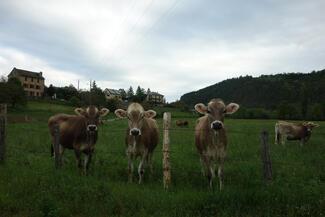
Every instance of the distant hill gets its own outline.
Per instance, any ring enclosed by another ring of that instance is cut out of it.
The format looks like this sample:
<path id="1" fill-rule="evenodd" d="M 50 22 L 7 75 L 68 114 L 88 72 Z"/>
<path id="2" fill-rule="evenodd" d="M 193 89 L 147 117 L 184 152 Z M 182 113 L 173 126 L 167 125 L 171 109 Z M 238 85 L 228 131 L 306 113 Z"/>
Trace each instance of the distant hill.
<path id="1" fill-rule="evenodd" d="M 211 98 L 222 98 L 227 103 L 232 102 L 236 102 L 247 108 L 256 108 L 275 109 L 282 103 L 297 104 L 301 105 L 302 102 L 308 102 L 308 104 L 321 103 L 325 103 L 325 69 L 320 71 L 314 71 L 310 73 L 287 73 L 271 75 L 262 75 L 258 77 L 246 76 L 241 76 L 237 78 L 228 79 L 223 81 L 196 91 L 184 94 L 180 100 L 187 105 L 192 107 L 195 104 L 199 102 L 207 103 Z"/>

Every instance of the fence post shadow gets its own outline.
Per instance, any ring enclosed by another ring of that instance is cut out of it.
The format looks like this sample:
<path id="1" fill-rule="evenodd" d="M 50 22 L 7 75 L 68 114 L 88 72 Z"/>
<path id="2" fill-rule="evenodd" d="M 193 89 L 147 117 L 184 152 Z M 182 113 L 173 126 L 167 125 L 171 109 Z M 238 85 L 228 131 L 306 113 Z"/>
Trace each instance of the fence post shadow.
<path id="1" fill-rule="evenodd" d="M 272 164 L 270 154 L 270 149 L 268 141 L 268 133 L 266 130 L 262 130 L 261 133 L 260 137 L 261 141 L 261 154 L 263 178 L 265 183 L 267 184 L 271 182 L 272 180 Z"/>
<path id="2" fill-rule="evenodd" d="M 6 146 L 6 136 L 7 118 L 7 105 L 5 104 L 0 104 L 0 164 L 2 164 L 5 162 Z"/>

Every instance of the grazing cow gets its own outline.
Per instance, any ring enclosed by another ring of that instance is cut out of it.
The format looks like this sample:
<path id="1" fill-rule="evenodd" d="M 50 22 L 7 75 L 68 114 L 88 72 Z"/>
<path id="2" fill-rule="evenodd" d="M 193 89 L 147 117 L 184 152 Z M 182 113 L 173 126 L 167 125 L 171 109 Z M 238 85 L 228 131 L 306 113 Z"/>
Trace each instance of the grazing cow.
<path id="1" fill-rule="evenodd" d="M 92 154 L 94 150 L 98 135 L 97 127 L 99 123 L 99 118 L 104 116 L 108 114 L 109 110 L 107 108 L 103 108 L 99 111 L 96 106 L 90 106 L 85 110 L 81 108 L 76 108 L 74 112 L 78 115 L 57 114 L 49 118 L 48 123 L 49 130 L 52 137 L 52 147 L 51 145 L 52 155 L 53 155 L 54 134 L 55 126 L 58 125 L 60 130 L 60 135 L 59 139 L 60 145 L 60 154 L 62 155 L 65 148 L 74 150 L 77 160 L 77 164 L 80 169 L 84 168 L 84 173 L 86 174 L 91 160 Z M 84 165 L 82 165 L 81 157 L 81 153 L 85 153 Z"/>
<path id="2" fill-rule="evenodd" d="M 195 142 L 197 150 L 199 154 L 202 165 L 203 173 L 207 176 L 209 183 L 211 189 L 212 187 L 212 182 L 215 175 L 215 164 L 218 163 L 218 169 L 219 185 L 220 191 L 223 186 L 223 173 L 224 161 L 226 156 L 226 152 L 227 140 L 226 131 L 224 125 L 224 118 L 225 114 L 231 114 L 235 112 L 239 109 L 239 105 L 235 103 L 231 103 L 226 106 L 221 99 L 212 99 L 207 106 L 201 103 L 195 105 L 195 110 L 205 116 L 198 118 L 195 129 Z"/>
<path id="3" fill-rule="evenodd" d="M 187 120 L 176 120 L 176 122 L 175 122 L 177 126 L 181 127 L 184 126 L 188 126 L 189 124 Z"/>
<path id="4" fill-rule="evenodd" d="M 310 122 L 296 123 L 292 123 L 284 121 L 278 121 L 275 125 L 275 144 L 278 144 L 281 139 L 282 146 L 283 144 L 284 146 L 286 138 L 288 140 L 300 140 L 300 143 L 302 147 L 309 139 L 311 135 L 312 131 L 314 127 L 318 127 L 320 125 Z"/>
<path id="5" fill-rule="evenodd" d="M 152 155 L 154 150 L 158 143 L 158 139 L 159 135 L 157 122 L 152 118 L 156 116 L 156 112 L 152 110 L 144 111 L 143 107 L 138 103 L 131 103 L 128 107 L 126 111 L 118 108 L 115 112 L 116 116 L 120 118 L 128 118 L 128 127 L 126 133 L 125 141 L 126 145 L 126 152 L 128 159 L 128 178 L 129 182 L 132 182 L 133 176 L 133 161 L 138 157 L 140 157 L 140 162 L 138 167 L 139 185 L 142 181 L 144 173 L 144 167 L 149 164 L 151 172 L 153 172 L 152 165 Z"/>

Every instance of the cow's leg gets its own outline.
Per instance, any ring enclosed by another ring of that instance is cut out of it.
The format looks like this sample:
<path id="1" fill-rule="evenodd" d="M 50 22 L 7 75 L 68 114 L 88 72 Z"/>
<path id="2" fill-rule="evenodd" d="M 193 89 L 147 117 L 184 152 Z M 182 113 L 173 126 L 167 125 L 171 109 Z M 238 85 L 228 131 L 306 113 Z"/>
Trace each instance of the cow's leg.
<path id="1" fill-rule="evenodd" d="M 218 167 L 218 171 L 219 183 L 219 188 L 221 191 L 223 187 L 224 173 L 224 159 L 222 159 L 224 158 L 220 159 Z"/>
<path id="2" fill-rule="evenodd" d="M 202 157 L 203 162 L 205 169 L 205 175 L 207 176 L 210 188 L 212 189 L 213 185 L 213 174 L 215 173 L 212 173 L 213 168 L 210 161 L 209 157 L 205 154 L 203 154 Z"/>
<path id="3" fill-rule="evenodd" d="M 142 181 L 144 173 L 144 169 L 148 153 L 147 150 L 141 157 L 141 159 L 138 167 L 139 183 L 140 185 L 142 182 Z"/>
<path id="4" fill-rule="evenodd" d="M 153 164 L 152 159 L 153 153 L 148 153 L 147 158 L 147 163 L 149 167 L 151 175 L 152 173 L 153 175 Z"/>
<path id="5" fill-rule="evenodd" d="M 75 148 L 75 153 L 77 165 L 77 167 L 81 170 L 83 166 L 82 163 L 81 158 L 81 154 L 80 150 L 76 150 Z"/>
<path id="6" fill-rule="evenodd" d="M 128 182 L 131 183 L 132 183 L 133 179 L 133 172 L 134 168 L 133 163 L 133 157 L 131 153 L 129 152 L 127 153 L 128 161 Z"/>
<path id="7" fill-rule="evenodd" d="M 87 175 L 89 168 L 90 163 L 92 159 L 92 153 L 89 153 L 85 155 L 84 162 L 84 174 Z"/>
<path id="8" fill-rule="evenodd" d="M 277 128 L 275 128 L 275 144 L 278 145 L 279 144 L 280 134 L 281 133 L 279 133 Z"/>
<path id="9" fill-rule="evenodd" d="M 285 145 L 285 140 L 287 139 L 285 134 L 280 134 L 281 140 L 281 144 L 284 145 Z"/>
<path id="10" fill-rule="evenodd" d="M 303 147 L 305 142 L 305 140 L 306 139 L 302 138 L 300 140 L 300 146 Z"/>

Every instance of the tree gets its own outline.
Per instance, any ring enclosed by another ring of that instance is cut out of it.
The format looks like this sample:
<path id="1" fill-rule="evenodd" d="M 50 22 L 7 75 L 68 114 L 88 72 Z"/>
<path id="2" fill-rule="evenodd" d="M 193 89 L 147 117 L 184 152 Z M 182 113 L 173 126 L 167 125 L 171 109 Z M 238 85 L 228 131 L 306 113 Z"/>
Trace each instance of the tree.
<path id="1" fill-rule="evenodd" d="M 121 97 L 123 100 L 127 98 L 127 94 L 125 90 L 123 89 L 119 89 L 119 91 L 121 95 Z"/>
<path id="2" fill-rule="evenodd" d="M 145 90 L 139 86 L 138 85 L 136 92 L 136 94 L 133 101 L 141 103 L 143 100 L 144 102 L 145 96 L 146 98 L 145 91 Z"/>
<path id="3" fill-rule="evenodd" d="M 127 92 L 127 97 L 130 99 L 132 99 L 134 95 L 134 92 L 132 87 L 131 85 Z"/>
<path id="4" fill-rule="evenodd" d="M 23 105 L 25 105 L 27 101 L 26 95 L 24 90 L 19 79 L 14 77 L 10 78 L 6 84 L 7 93 L 8 95 L 7 102 L 11 104 L 12 107 L 14 107 L 18 104 Z"/>
<path id="5" fill-rule="evenodd" d="M 55 93 L 55 89 L 53 85 L 51 83 L 50 85 L 47 89 L 46 95 L 50 97 L 53 97 Z"/>

